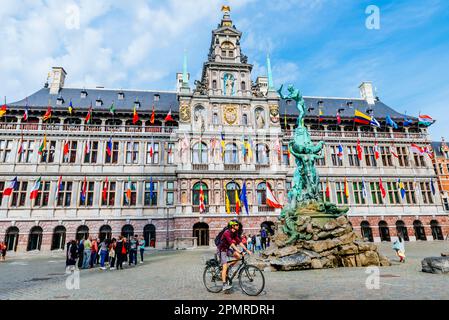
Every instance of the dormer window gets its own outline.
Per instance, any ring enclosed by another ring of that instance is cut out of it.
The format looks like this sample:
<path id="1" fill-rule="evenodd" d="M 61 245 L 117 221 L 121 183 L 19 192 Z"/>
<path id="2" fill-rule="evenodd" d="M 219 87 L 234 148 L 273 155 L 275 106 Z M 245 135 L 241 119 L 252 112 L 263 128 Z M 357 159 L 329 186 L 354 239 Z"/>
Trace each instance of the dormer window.
<path id="1" fill-rule="evenodd" d="M 64 100 L 62 96 L 59 96 L 57 99 L 56 104 L 59 105 L 63 105 L 64 104 Z"/>
<path id="2" fill-rule="evenodd" d="M 321 99 L 319 102 L 318 100 L 318 107 L 321 108 L 322 108 L 324 103 Z"/>
<path id="3" fill-rule="evenodd" d="M 366 110 L 367 113 L 371 115 L 372 115 L 373 111 L 374 110 L 370 108 Z"/>
<path id="4" fill-rule="evenodd" d="M 349 108 L 353 108 L 353 103 L 354 102 L 350 101 L 348 103 L 347 101 L 347 105 Z"/>
<path id="5" fill-rule="evenodd" d="M 286 100 L 287 105 L 290 106 L 291 106 L 293 101 L 291 99 L 287 99 L 289 100 Z"/>
<path id="6" fill-rule="evenodd" d="M 83 99 L 87 98 L 88 94 L 86 90 L 82 90 L 81 93 L 81 98 Z"/>
<path id="7" fill-rule="evenodd" d="M 141 104 L 140 103 L 137 99 L 134 103 L 134 108 L 139 109 Z"/>
<path id="8" fill-rule="evenodd" d="M 103 104 L 103 100 L 100 98 L 99 97 L 96 101 L 96 107 L 101 107 Z"/>
<path id="9" fill-rule="evenodd" d="M 160 100 L 160 95 L 159 94 L 155 94 L 154 97 L 154 101 L 157 102 Z"/>
<path id="10" fill-rule="evenodd" d="M 125 96 L 124 92 L 119 92 L 118 95 L 118 100 L 124 100 Z"/>

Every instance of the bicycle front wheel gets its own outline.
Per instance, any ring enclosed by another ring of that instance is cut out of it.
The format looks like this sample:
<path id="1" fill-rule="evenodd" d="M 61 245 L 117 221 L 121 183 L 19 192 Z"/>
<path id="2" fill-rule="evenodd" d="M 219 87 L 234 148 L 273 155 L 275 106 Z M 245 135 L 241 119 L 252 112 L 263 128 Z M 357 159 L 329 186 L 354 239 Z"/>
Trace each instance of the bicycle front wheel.
<path id="1" fill-rule="evenodd" d="M 203 275 L 203 282 L 207 290 L 212 293 L 218 293 L 223 290 L 222 289 L 222 284 L 220 268 L 218 267 L 213 266 L 209 266 L 205 268 Z"/>
<path id="2" fill-rule="evenodd" d="M 260 294 L 263 290 L 265 285 L 265 281 L 264 276 L 261 270 L 257 267 L 250 265 L 246 265 L 248 266 L 243 267 L 239 273 L 239 284 L 244 293 L 250 296 L 256 296 Z"/>

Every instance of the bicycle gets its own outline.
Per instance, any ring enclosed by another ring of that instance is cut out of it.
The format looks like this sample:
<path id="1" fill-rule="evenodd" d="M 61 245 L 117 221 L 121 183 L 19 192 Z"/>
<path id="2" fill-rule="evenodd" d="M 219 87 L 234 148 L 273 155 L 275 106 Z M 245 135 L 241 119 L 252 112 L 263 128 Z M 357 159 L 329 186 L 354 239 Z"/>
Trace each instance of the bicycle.
<path id="1" fill-rule="evenodd" d="M 229 261 L 229 263 L 238 261 L 242 262 L 230 277 L 228 269 L 227 281 L 231 286 L 233 280 L 238 273 L 239 286 L 246 295 L 251 296 L 258 296 L 263 291 L 265 284 L 264 276 L 261 270 L 255 266 L 248 264 L 245 260 L 245 252 L 242 257 L 242 259 Z M 222 268 L 216 256 L 214 258 L 206 262 L 206 266 L 203 275 L 203 282 L 207 290 L 212 293 L 218 293 L 222 291 L 222 281 L 221 276 Z"/>

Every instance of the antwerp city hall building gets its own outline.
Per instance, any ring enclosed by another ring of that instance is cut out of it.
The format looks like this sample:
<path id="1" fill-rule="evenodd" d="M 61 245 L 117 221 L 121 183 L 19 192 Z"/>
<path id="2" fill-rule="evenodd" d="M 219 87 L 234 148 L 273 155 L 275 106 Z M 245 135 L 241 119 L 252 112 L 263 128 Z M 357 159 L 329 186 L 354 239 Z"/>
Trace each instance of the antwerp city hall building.
<path id="1" fill-rule="evenodd" d="M 89 235 L 101 238 L 135 234 L 144 235 L 148 245 L 158 248 L 181 248 L 214 245 L 212 240 L 231 218 L 238 216 L 246 234 L 256 234 L 263 224 L 271 228 L 281 212 L 266 205 L 267 183 L 280 204 L 286 203 L 296 165 L 294 157 L 288 153 L 288 144 L 296 124 L 297 109 L 294 101 L 282 100 L 273 87 L 270 66 L 268 76 L 253 77 L 252 68 L 240 45 L 242 34 L 233 24 L 229 12 L 225 12 L 217 28 L 213 31 L 208 55 L 203 67 L 201 79 L 192 84 L 186 71 L 176 75 L 177 90 L 172 92 L 97 88 L 68 88 L 64 86 L 66 71 L 62 68 L 53 68 L 51 76 L 43 88 L 20 101 L 7 104 L 7 112 L 0 119 L 0 240 L 5 240 L 10 251 L 60 250 L 67 241 Z M 374 97 L 372 83 L 365 82 L 360 86 L 361 98 L 304 97 L 308 111 L 306 123 L 315 141 L 325 140 L 324 158 L 316 163 L 321 179 L 323 196 L 340 206 L 350 206 L 349 216 L 355 230 L 372 242 L 391 241 L 401 231 L 407 240 L 442 240 L 449 232 L 449 220 L 443 206 L 431 158 L 426 154 L 412 153 L 410 146 L 415 144 L 422 148 L 430 144 L 427 129 L 415 123 L 407 127 L 402 126 L 406 117 Z M 355 125 L 354 114 L 356 110 L 375 117 L 381 126 Z M 249 213 L 244 207 L 239 215 L 235 214 L 236 196 L 246 183 Z M 30 194 L 39 177 L 41 181 L 37 196 L 31 200 Z M 398 124 L 398 130 L 385 125 L 388 115 Z M 11 195 L 3 194 L 17 176 L 17 182 Z M 205 210 L 200 210 L 200 192 L 204 194 Z M 358 156 L 358 142 L 363 152 L 361 161 Z M 230 205 L 230 214 L 226 205 L 226 197 Z M 52 117 L 43 117 L 50 110 Z M 174 121 L 166 118 L 170 112 Z M 25 109 L 29 116 L 24 119 Z"/>

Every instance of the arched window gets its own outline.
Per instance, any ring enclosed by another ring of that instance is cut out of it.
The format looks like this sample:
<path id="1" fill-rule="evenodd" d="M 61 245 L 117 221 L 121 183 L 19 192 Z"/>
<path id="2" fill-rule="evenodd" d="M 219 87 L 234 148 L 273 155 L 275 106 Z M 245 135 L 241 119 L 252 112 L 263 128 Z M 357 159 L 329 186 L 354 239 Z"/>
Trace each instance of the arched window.
<path id="1" fill-rule="evenodd" d="M 41 248 L 42 241 L 42 237 L 43 231 L 41 227 L 37 226 L 34 226 L 30 231 L 28 242 L 27 251 L 40 250 Z"/>
<path id="2" fill-rule="evenodd" d="M 193 146 L 192 155 L 192 163 L 195 164 L 207 164 L 208 162 L 208 148 L 206 143 L 202 142 L 201 143 L 197 143 Z"/>
<path id="3" fill-rule="evenodd" d="M 241 89 L 242 91 L 246 91 L 246 83 L 247 82 L 243 81 L 241 83 Z"/>
<path id="4" fill-rule="evenodd" d="M 238 148 L 236 144 L 234 143 L 230 143 L 226 145 L 225 152 L 225 164 L 237 164 L 238 162 Z"/>
<path id="5" fill-rule="evenodd" d="M 417 220 L 416 219 L 413 223 L 415 234 L 416 240 L 427 241 L 427 238 L 425 232 L 424 226 L 423 226 L 421 221 Z"/>
<path id="6" fill-rule="evenodd" d="M 402 236 L 402 237 L 405 241 L 409 241 L 408 231 L 406 225 L 405 227 L 405 223 L 401 220 L 399 220 L 396 222 L 396 226 L 397 234 Z"/>
<path id="7" fill-rule="evenodd" d="M 260 205 L 266 205 L 266 192 L 267 188 L 266 183 L 262 182 L 264 183 L 260 183 L 257 187 L 257 204 Z"/>
<path id="8" fill-rule="evenodd" d="M 391 240 L 390 234 L 389 231 L 388 224 L 384 221 L 380 221 L 379 224 L 379 233 L 382 241 L 390 242 Z"/>
<path id="9" fill-rule="evenodd" d="M 213 80 L 212 83 L 212 87 L 214 90 L 217 89 L 217 80 Z"/>
<path id="10" fill-rule="evenodd" d="M 85 225 L 81 225 L 83 226 L 79 226 L 76 233 L 76 240 L 84 240 L 88 238 L 89 236 L 89 228 Z"/>
<path id="11" fill-rule="evenodd" d="M 436 240 L 444 240 L 444 238 L 441 226 L 440 226 L 438 221 L 437 220 L 433 220 L 430 222 L 432 233 L 433 239 Z"/>
<path id="12" fill-rule="evenodd" d="M 193 237 L 197 237 L 197 245 L 200 246 L 209 246 L 209 226 L 205 223 L 198 223 L 193 226 Z"/>
<path id="13" fill-rule="evenodd" d="M 248 118 L 247 114 L 243 114 L 242 119 L 242 125 L 247 126 L 248 124 Z"/>
<path id="14" fill-rule="evenodd" d="M 51 250 L 64 250 L 65 248 L 66 232 L 66 228 L 63 226 L 57 226 L 54 230 L 52 240 L 52 245 Z"/>
<path id="15" fill-rule="evenodd" d="M 219 124 L 218 115 L 216 112 L 214 113 L 213 114 L 213 123 L 214 125 L 218 125 Z"/>
<path id="16" fill-rule="evenodd" d="M 107 239 L 111 240 L 112 236 L 112 228 L 108 225 L 104 225 L 100 228 L 99 232 L 99 236 L 100 242 L 102 242 L 106 239 Z"/>
<path id="17" fill-rule="evenodd" d="M 370 242 L 374 242 L 373 234 L 372 233 L 372 229 L 368 221 L 362 221 L 361 226 L 361 231 L 362 237 Z"/>
<path id="18" fill-rule="evenodd" d="M 209 203 L 209 200 L 208 187 L 205 183 L 201 182 L 197 182 L 193 187 L 192 194 L 192 204 L 195 206 L 199 206 L 200 204 L 200 190 L 201 186 L 202 186 L 204 197 L 204 203 L 206 207 Z"/>
<path id="19" fill-rule="evenodd" d="M 153 224 L 149 224 L 144 227 L 143 233 L 146 247 L 151 247 L 155 248 L 156 236 L 156 228 Z"/>
<path id="20" fill-rule="evenodd" d="M 269 150 L 267 145 L 262 143 L 256 145 L 256 163 L 259 164 L 268 164 L 269 162 Z"/>
<path id="21" fill-rule="evenodd" d="M 19 230 L 17 227 L 13 226 L 11 227 L 9 227 L 6 231 L 5 242 L 6 248 L 7 246 L 7 251 L 16 251 L 17 249 L 18 240 L 19 236 Z"/>
<path id="22" fill-rule="evenodd" d="M 127 224 L 122 227 L 122 230 L 121 235 L 129 240 L 130 238 L 134 236 L 134 227 L 131 225 Z"/>
<path id="23" fill-rule="evenodd" d="M 237 183 L 233 182 L 231 182 L 226 185 L 226 190 L 229 201 L 231 206 L 235 206 L 236 204 L 236 199 L 239 197 L 240 193 L 240 187 Z M 231 210 L 231 212 L 233 211 L 235 210 Z"/>

